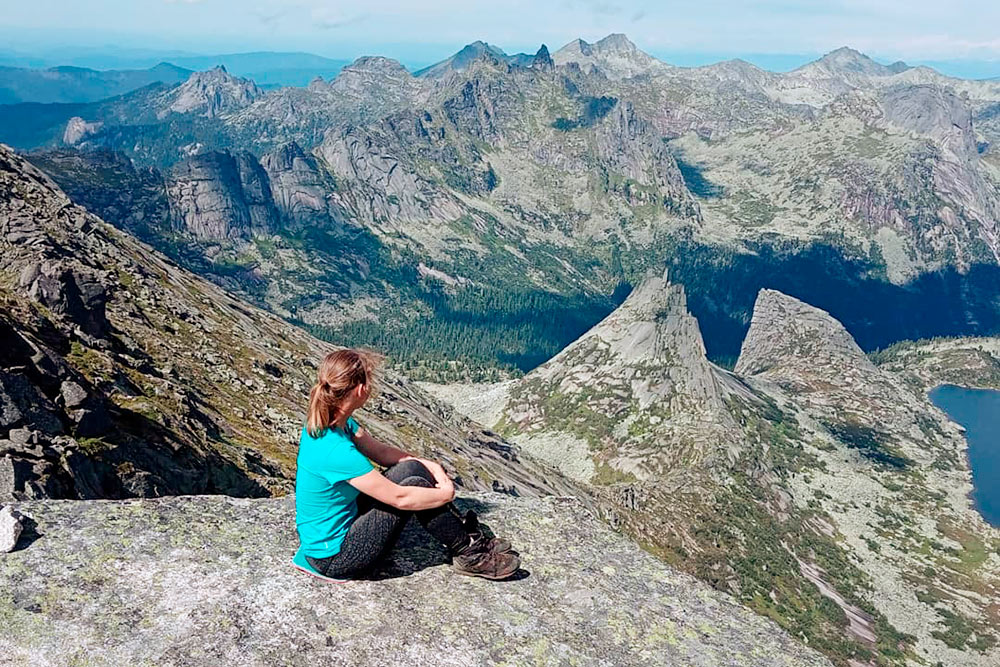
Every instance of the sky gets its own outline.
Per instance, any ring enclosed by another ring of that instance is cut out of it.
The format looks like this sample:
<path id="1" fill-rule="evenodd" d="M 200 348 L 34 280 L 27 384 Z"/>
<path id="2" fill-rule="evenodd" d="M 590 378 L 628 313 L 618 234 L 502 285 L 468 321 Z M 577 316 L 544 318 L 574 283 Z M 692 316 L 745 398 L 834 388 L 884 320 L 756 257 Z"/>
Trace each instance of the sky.
<path id="1" fill-rule="evenodd" d="M 444 0 L 433 2 L 394 0 L 89 0 L 0 0 L 0 49 L 34 54 L 57 49 L 141 49 L 167 52 L 216 53 L 269 50 L 306 51 L 334 58 L 352 59 L 365 54 L 388 55 L 414 67 L 435 62 L 478 38 L 511 52 L 533 52 L 544 42 L 553 50 L 578 37 L 592 42 L 612 32 L 623 32 L 642 49 L 677 65 L 699 64 L 739 56 L 775 69 L 788 69 L 841 46 L 851 46 L 885 62 L 901 60 L 977 70 L 979 76 L 1000 76 L 1000 3 L 996 0 L 908 0 L 701 0 L 697 2 L 600 0 Z"/>

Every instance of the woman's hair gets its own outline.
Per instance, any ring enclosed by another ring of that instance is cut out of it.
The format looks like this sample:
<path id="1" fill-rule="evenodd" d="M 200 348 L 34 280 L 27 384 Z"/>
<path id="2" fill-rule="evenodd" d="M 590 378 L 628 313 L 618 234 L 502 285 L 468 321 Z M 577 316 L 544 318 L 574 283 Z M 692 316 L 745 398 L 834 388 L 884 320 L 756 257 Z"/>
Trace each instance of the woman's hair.
<path id="1" fill-rule="evenodd" d="M 367 385 L 374 394 L 377 377 L 376 373 L 384 358 L 381 354 L 373 351 L 360 349 L 342 349 L 326 355 L 319 365 L 317 383 L 311 388 L 307 419 L 307 431 L 312 438 L 320 437 L 332 423 L 336 421 L 341 411 L 341 406 L 347 396 L 360 385 Z"/>

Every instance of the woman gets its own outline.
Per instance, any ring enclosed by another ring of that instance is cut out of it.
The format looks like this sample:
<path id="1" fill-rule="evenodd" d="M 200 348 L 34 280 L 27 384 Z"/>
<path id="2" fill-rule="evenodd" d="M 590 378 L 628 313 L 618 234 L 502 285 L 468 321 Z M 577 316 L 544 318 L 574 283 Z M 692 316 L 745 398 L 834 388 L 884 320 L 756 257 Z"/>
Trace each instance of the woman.
<path id="1" fill-rule="evenodd" d="M 494 579 L 505 579 L 516 572 L 521 562 L 507 541 L 484 536 L 472 511 L 464 519 L 451 503 L 456 493 L 452 482 L 439 464 L 413 456 L 376 440 L 352 418 L 352 413 L 365 404 L 374 389 L 375 373 L 381 356 L 366 351 L 346 349 L 327 354 L 319 366 L 318 379 L 310 393 L 307 423 L 301 434 L 296 483 L 296 521 L 300 544 L 292 565 L 311 575 L 334 582 L 368 573 L 395 544 L 409 516 L 415 516 L 426 530 L 448 549 L 457 573 Z M 388 467 L 383 473 L 373 466 L 372 462 Z"/>

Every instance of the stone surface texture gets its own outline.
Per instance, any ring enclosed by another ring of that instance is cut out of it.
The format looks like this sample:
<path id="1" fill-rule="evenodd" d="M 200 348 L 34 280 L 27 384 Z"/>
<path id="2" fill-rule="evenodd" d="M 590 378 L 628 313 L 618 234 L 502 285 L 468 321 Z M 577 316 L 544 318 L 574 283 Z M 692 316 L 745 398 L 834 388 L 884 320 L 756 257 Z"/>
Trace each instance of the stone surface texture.
<path id="1" fill-rule="evenodd" d="M 353 664 L 476 665 L 517 664 L 765 666 L 829 665 L 827 660 L 793 639 L 774 624 L 692 578 L 671 569 L 595 520 L 572 498 L 516 499 L 496 494 L 479 494 L 458 501 L 480 509 L 487 525 L 516 542 L 526 571 L 520 580 L 493 582 L 456 575 L 419 527 L 413 523 L 377 579 L 332 584 L 313 579 L 288 565 L 295 546 L 292 498 L 251 500 L 216 497 L 182 497 L 135 501 L 34 501 L 17 505 L 38 524 L 30 544 L 0 559 L 0 620 L 0 664 L 195 665 Z"/>

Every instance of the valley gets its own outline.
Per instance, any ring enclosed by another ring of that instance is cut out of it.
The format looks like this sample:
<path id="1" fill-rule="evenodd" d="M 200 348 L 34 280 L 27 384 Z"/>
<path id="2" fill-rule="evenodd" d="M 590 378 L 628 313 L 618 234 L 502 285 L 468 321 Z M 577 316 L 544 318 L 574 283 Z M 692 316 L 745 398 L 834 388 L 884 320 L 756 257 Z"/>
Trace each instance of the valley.
<path id="1" fill-rule="evenodd" d="M 928 399 L 927 390 L 942 383 L 1000 388 L 1000 152 L 1000 82 L 951 79 L 923 66 L 883 65 L 847 47 L 788 73 L 771 73 L 739 60 L 685 69 L 660 62 L 617 34 L 514 56 L 480 41 L 417 73 L 386 57 L 367 56 L 305 86 L 266 87 L 219 66 L 90 102 L 0 104 L 0 192 L 0 338 L 0 500 L 135 498 L 182 495 L 279 496 L 292 491 L 296 434 L 317 358 L 337 346 L 369 345 L 390 355 L 384 391 L 362 416 L 371 432 L 443 462 L 462 490 L 527 497 L 508 505 L 530 533 L 534 514 L 553 515 L 536 497 L 566 496 L 659 559 L 656 566 L 688 574 L 773 622 L 774 637 L 791 637 L 838 665 L 995 665 L 1000 657 L 1000 531 L 977 514 L 964 432 Z M 263 501 L 253 507 L 271 520 L 281 506 Z"/>

